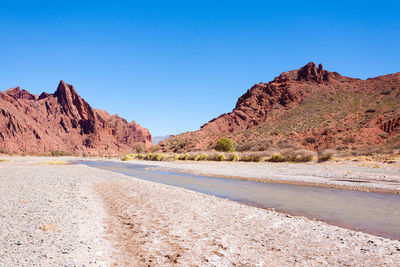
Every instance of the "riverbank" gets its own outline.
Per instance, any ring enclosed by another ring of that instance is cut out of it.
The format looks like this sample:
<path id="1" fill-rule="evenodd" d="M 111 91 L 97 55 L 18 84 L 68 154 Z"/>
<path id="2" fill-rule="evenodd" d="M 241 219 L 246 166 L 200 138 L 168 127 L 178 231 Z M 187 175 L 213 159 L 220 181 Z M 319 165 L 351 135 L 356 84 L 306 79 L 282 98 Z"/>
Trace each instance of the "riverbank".
<path id="1" fill-rule="evenodd" d="M 129 265 L 251 265 L 373 265 L 394 266 L 400 264 L 400 242 L 341 228 L 301 217 L 282 214 L 272 211 L 260 209 L 184 189 L 137 179 L 107 171 L 80 165 L 63 164 L 59 158 L 32 158 L 9 158 L 10 162 L 0 162 L 0 200 L 1 228 L 0 265 L 10 266 L 49 265 L 78 265 L 107 266 L 115 263 L 122 266 Z"/>
<path id="2" fill-rule="evenodd" d="M 179 161 L 154 161 L 132 160 L 128 162 L 156 166 L 161 169 L 205 176 L 210 176 L 235 179 L 249 180 L 272 183 L 292 184 L 356 190 L 371 192 L 391 193 L 400 194 L 400 163 L 389 164 L 364 161 L 359 162 L 345 161 L 338 162 L 310 163 L 273 163 L 265 162 L 261 163 L 243 162 Z"/>

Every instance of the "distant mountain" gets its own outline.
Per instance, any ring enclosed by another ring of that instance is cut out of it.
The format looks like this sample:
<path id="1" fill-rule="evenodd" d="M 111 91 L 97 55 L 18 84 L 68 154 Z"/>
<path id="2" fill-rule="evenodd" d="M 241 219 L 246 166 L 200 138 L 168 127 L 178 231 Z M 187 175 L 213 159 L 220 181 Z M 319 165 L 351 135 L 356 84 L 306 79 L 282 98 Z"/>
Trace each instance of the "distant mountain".
<path id="1" fill-rule="evenodd" d="M 147 147 L 151 147 L 152 139 L 148 130 L 133 122 L 129 123 L 124 119 L 116 115 L 110 115 L 105 111 L 94 109 L 78 95 L 73 86 L 61 81 L 54 94 L 43 93 L 39 96 L 31 94 L 27 91 L 16 87 L 0 93 L 0 149 L 4 151 L 26 153 L 44 153 L 59 150 L 75 154 L 106 155 L 119 155 L 131 151 L 134 143 L 143 142 Z"/>
<path id="2" fill-rule="evenodd" d="M 372 147 L 383 146 L 400 148 L 400 73 L 391 74 L 365 80 L 351 78 L 342 76 L 338 73 L 324 70 L 321 64 L 317 67 L 312 61 L 300 69 L 282 73 L 269 83 L 260 83 L 255 85 L 239 98 L 233 111 L 210 121 L 201 127 L 198 131 L 184 133 L 170 138 L 158 144 L 163 151 L 179 151 L 206 150 L 214 147 L 218 138 L 223 137 L 232 138 L 237 146 L 251 146 L 258 143 L 268 143 L 274 146 L 294 145 L 315 150 L 326 148 L 350 149 L 360 147 Z"/>
<path id="3" fill-rule="evenodd" d="M 171 137 L 171 135 L 166 135 L 164 136 L 158 136 L 152 137 L 153 145 L 157 145 L 158 143 L 167 139 Z"/>

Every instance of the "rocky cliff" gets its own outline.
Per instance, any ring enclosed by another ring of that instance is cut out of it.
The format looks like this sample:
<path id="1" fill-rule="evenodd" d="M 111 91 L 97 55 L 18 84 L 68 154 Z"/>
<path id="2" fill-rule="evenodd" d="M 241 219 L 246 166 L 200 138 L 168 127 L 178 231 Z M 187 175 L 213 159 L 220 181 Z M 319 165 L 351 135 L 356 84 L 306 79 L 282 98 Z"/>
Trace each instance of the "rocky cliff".
<path id="1" fill-rule="evenodd" d="M 400 73 L 392 74 L 364 80 L 345 77 L 337 73 L 324 70 L 320 63 L 318 67 L 311 62 L 297 70 L 285 72 L 268 83 L 260 83 L 255 85 L 239 98 L 234 109 L 229 113 L 223 114 L 202 126 L 198 131 L 185 133 L 171 138 L 159 144 L 163 151 L 192 150 L 205 150 L 213 148 L 217 139 L 223 136 L 232 138 L 237 145 L 248 143 L 267 142 L 273 145 L 280 145 L 286 143 L 317 150 L 328 147 L 337 148 L 344 148 L 376 146 L 386 143 L 396 144 L 400 142 L 398 134 L 400 127 Z"/>
<path id="2" fill-rule="evenodd" d="M 4 151 L 22 153 L 46 153 L 58 150 L 74 154 L 101 155 L 119 155 L 131 151 L 132 145 L 137 142 L 143 142 L 147 148 L 151 146 L 152 139 L 148 130 L 133 122 L 129 123 L 124 119 L 116 115 L 110 115 L 105 111 L 93 109 L 87 102 L 78 95 L 73 86 L 61 81 L 54 94 L 43 93 L 39 96 L 31 94 L 27 91 L 16 87 L 0 93 L 0 148 Z"/>

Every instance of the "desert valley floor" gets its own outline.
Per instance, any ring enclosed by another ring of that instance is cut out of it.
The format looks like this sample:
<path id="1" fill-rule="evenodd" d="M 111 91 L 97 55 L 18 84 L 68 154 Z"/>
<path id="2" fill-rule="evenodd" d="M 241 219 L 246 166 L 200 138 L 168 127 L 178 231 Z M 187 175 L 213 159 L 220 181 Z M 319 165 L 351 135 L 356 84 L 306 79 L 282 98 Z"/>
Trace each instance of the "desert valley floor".
<path id="1" fill-rule="evenodd" d="M 8 157 L 9 162 L 0 162 L 0 224 L 1 230 L 0 266 L 30 266 L 34 265 L 49 266 L 108 266 L 114 264 L 118 266 L 149 266 L 198 265 L 206 266 L 237 265 L 258 266 L 297 265 L 365 265 L 395 266 L 400 264 L 400 241 L 388 239 L 338 227 L 306 218 L 253 207 L 184 189 L 138 179 L 108 171 L 77 164 L 68 164 L 77 158 Z M 195 164 L 177 163 L 173 167 L 192 169 L 196 169 Z M 204 163 L 202 169 L 210 171 L 214 163 Z M 233 170 L 239 165 L 227 165 L 220 169 Z M 380 174 L 370 168 L 370 177 L 376 177 Z M 397 182 L 400 178 L 392 175 Z M 303 165 L 294 165 L 298 169 Z"/>

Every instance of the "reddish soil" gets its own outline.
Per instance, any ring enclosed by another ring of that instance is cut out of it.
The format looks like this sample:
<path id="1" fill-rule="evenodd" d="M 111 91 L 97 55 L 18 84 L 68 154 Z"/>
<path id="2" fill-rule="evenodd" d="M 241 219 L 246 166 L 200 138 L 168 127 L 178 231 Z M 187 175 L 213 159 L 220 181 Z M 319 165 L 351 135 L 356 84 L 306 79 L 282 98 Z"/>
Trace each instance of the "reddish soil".
<path id="1" fill-rule="evenodd" d="M 365 80 L 351 78 L 342 76 L 336 72 L 331 72 L 324 70 L 321 64 L 317 67 L 312 61 L 300 69 L 282 73 L 272 81 L 268 83 L 260 83 L 255 85 L 239 98 L 233 111 L 222 115 L 205 124 L 197 131 L 180 134 L 160 143 L 161 151 L 185 151 L 208 150 L 213 148 L 218 138 L 225 137 L 232 138 L 237 145 L 242 145 L 248 143 L 254 144 L 262 142 L 280 146 L 291 145 L 316 150 L 327 148 L 352 149 L 352 148 L 385 146 L 400 148 L 400 73 L 391 74 Z"/>
<path id="2" fill-rule="evenodd" d="M 120 155 L 131 151 L 133 143 L 143 142 L 147 148 L 151 146 L 152 139 L 148 130 L 133 122 L 129 123 L 117 115 L 110 115 L 105 111 L 93 109 L 87 102 L 78 95 L 73 86 L 61 81 L 54 94 L 43 93 L 39 96 L 31 94 L 27 91 L 16 87 L 0 93 L 0 147 L 3 151 L 21 153 L 47 153 L 57 150 L 75 154 L 100 155 Z"/>

